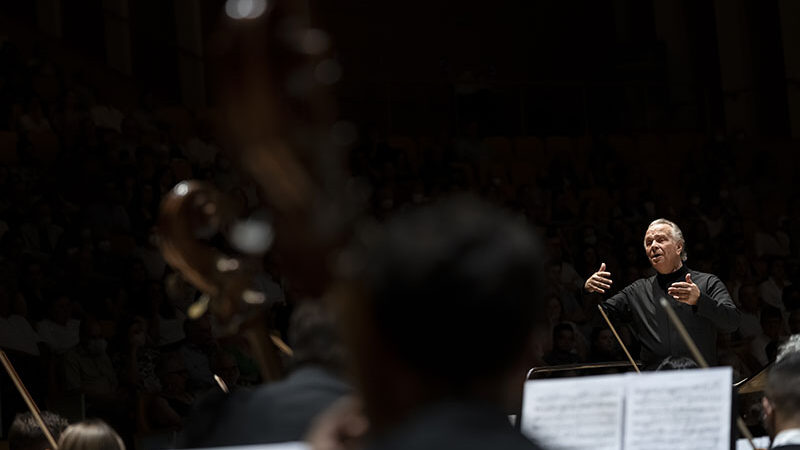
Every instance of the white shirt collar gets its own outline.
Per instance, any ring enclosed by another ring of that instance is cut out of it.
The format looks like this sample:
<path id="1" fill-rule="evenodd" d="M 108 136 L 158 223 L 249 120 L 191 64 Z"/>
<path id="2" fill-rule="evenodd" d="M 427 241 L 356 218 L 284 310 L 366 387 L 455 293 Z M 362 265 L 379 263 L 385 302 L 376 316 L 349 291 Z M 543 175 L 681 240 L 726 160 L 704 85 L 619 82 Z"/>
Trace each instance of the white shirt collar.
<path id="1" fill-rule="evenodd" d="M 783 445 L 795 445 L 800 444 L 800 428 L 790 428 L 782 431 L 778 433 L 772 442 L 770 447 L 775 447 Z"/>

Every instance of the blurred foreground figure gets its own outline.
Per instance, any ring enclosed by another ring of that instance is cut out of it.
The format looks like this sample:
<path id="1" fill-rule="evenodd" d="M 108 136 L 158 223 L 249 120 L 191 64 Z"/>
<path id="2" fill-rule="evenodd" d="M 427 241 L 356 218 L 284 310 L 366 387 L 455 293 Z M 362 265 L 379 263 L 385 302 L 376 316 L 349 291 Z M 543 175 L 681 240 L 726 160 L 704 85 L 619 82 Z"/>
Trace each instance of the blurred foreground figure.
<path id="1" fill-rule="evenodd" d="M 218 392 L 208 395 L 201 403 L 191 417 L 179 440 L 179 447 L 190 448 L 277 443 L 302 440 L 314 418 L 351 390 L 350 386 L 341 378 L 341 370 L 344 363 L 344 352 L 334 325 L 334 318 L 321 302 L 308 302 L 299 305 L 292 315 L 289 331 L 289 341 L 294 351 L 291 363 L 291 372 L 285 379 L 263 385 L 252 391 L 246 390 L 233 391 L 229 394 Z"/>
<path id="2" fill-rule="evenodd" d="M 470 198 L 457 198 L 407 214 L 390 222 L 377 236 L 363 236 L 363 248 L 342 263 L 350 270 L 338 298 L 344 309 L 342 319 L 370 427 L 365 444 L 370 449 L 532 449 L 539 448 L 512 428 L 506 415 L 520 405 L 524 380 L 532 354 L 532 333 L 542 289 L 542 260 L 539 242 L 530 230 L 507 214 Z M 345 437 L 361 427 L 346 412 L 330 415 L 320 426 L 330 437 Z M 317 434 L 310 437 L 314 449 L 347 447 Z"/>
<path id="3" fill-rule="evenodd" d="M 781 356 L 769 371 L 765 392 L 765 396 L 762 400 L 764 425 L 768 432 L 772 441 L 772 449 L 779 450 L 800 450 L 800 352 L 793 351 Z"/>
<path id="4" fill-rule="evenodd" d="M 45 434 L 40 427 L 36 420 L 30 412 L 26 412 L 17 415 L 11 425 L 8 436 L 8 446 L 9 450 L 52 450 Z M 43 421 L 55 440 L 58 440 L 63 431 L 67 428 L 68 424 L 67 420 L 57 414 L 42 410 L 41 415 Z"/>
<path id="5" fill-rule="evenodd" d="M 125 450 L 126 448 L 120 436 L 109 426 L 104 422 L 100 420 L 86 420 L 81 422 L 71 425 L 62 433 L 58 443 L 59 450 Z"/>

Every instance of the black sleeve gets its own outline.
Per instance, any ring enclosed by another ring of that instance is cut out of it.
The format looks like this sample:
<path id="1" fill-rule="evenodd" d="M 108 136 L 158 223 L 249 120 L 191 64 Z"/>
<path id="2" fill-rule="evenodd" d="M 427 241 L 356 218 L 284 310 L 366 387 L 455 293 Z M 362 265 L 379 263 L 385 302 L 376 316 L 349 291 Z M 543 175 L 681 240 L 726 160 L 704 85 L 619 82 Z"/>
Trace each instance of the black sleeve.
<path id="1" fill-rule="evenodd" d="M 632 320 L 630 302 L 635 300 L 637 291 L 638 290 L 637 283 L 633 283 L 611 297 L 601 304 L 604 310 L 611 320 L 626 323 L 630 323 Z"/>
<path id="2" fill-rule="evenodd" d="M 717 329 L 724 332 L 732 332 L 739 328 L 741 319 L 740 313 L 733 302 L 723 282 L 717 277 L 710 274 L 704 290 L 701 288 L 700 296 L 697 303 L 697 315 L 707 318 L 714 324 Z"/>

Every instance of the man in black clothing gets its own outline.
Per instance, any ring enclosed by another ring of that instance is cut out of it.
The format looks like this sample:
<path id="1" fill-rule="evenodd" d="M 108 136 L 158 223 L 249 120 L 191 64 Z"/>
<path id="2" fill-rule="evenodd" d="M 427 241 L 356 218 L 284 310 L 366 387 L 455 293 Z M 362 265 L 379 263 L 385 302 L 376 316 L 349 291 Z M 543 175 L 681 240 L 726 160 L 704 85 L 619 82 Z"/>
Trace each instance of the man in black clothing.
<path id="1" fill-rule="evenodd" d="M 539 447 L 511 427 L 506 415 L 519 409 L 526 371 L 532 363 L 534 322 L 540 307 L 543 273 L 541 246 L 531 230 L 512 216 L 471 198 L 462 198 L 423 208 L 396 218 L 360 250 L 354 250 L 349 272 L 343 277 L 340 295 L 346 336 L 370 426 L 368 449 L 535 449 Z"/>
<path id="2" fill-rule="evenodd" d="M 672 324 L 660 302 L 663 297 L 668 300 L 709 364 L 714 365 L 716 361 L 716 343 L 717 331 L 732 332 L 739 327 L 740 315 L 722 281 L 715 275 L 691 270 L 683 263 L 686 259 L 685 242 L 680 228 L 674 223 L 665 219 L 657 219 L 650 224 L 644 237 L 644 246 L 648 259 L 658 274 L 649 278 L 637 280 L 604 302 L 602 306 L 612 319 L 631 324 L 632 330 L 642 345 L 640 360 L 650 369 L 668 356 L 693 356 Z M 611 275 L 603 262 L 599 270 L 587 280 L 584 287 L 589 292 L 605 293 L 612 285 Z"/>
<path id="3" fill-rule="evenodd" d="M 772 450 L 800 450 L 800 353 L 793 352 L 780 356 L 769 372 L 762 405 L 764 410 L 763 421 L 772 441 Z"/>
<path id="4" fill-rule="evenodd" d="M 178 442 L 178 448 L 191 448 L 267 444 L 302 440 L 316 417 L 342 397 L 351 393 L 351 388 L 342 375 L 345 352 L 338 336 L 332 314 L 319 302 L 309 301 L 302 304 L 293 312 L 289 330 L 289 341 L 293 348 L 292 371 L 285 379 L 263 385 L 252 391 L 242 389 L 234 391 L 227 395 L 221 392 L 212 393 L 204 398 L 193 413 Z"/>

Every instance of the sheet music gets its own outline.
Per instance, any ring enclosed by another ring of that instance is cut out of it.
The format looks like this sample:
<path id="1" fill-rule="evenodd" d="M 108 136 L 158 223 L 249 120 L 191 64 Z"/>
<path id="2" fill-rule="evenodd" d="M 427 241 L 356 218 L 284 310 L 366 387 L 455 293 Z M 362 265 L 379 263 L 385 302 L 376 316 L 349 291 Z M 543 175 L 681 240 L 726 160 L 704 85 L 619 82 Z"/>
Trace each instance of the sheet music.
<path id="1" fill-rule="evenodd" d="M 617 375 L 530 381 L 525 384 L 522 416 L 521 431 L 547 448 L 553 450 L 576 450 L 580 449 L 617 450 L 622 448 L 622 429 L 623 403 L 625 388 L 625 377 Z"/>
<path id="2" fill-rule="evenodd" d="M 753 442 L 757 448 L 761 448 L 765 449 L 769 448 L 770 444 L 770 440 L 769 436 L 762 436 L 758 437 L 754 437 Z M 735 450 L 752 450 L 751 446 L 747 439 L 741 438 L 736 441 Z"/>
<path id="3" fill-rule="evenodd" d="M 693 450 L 697 449 L 716 450 L 729 450 L 730 440 L 732 381 L 732 369 L 727 367 L 709 369 L 661 372 L 629 377 L 625 403 L 625 415 L 624 434 L 625 450 Z"/>
<path id="4" fill-rule="evenodd" d="M 206 450 L 284 450 L 311 450 L 311 447 L 305 442 L 285 442 L 287 443 L 264 444 L 233 446 L 215 447 L 209 448 Z M 196 450 L 205 450 L 203 449 L 193 449 Z"/>

